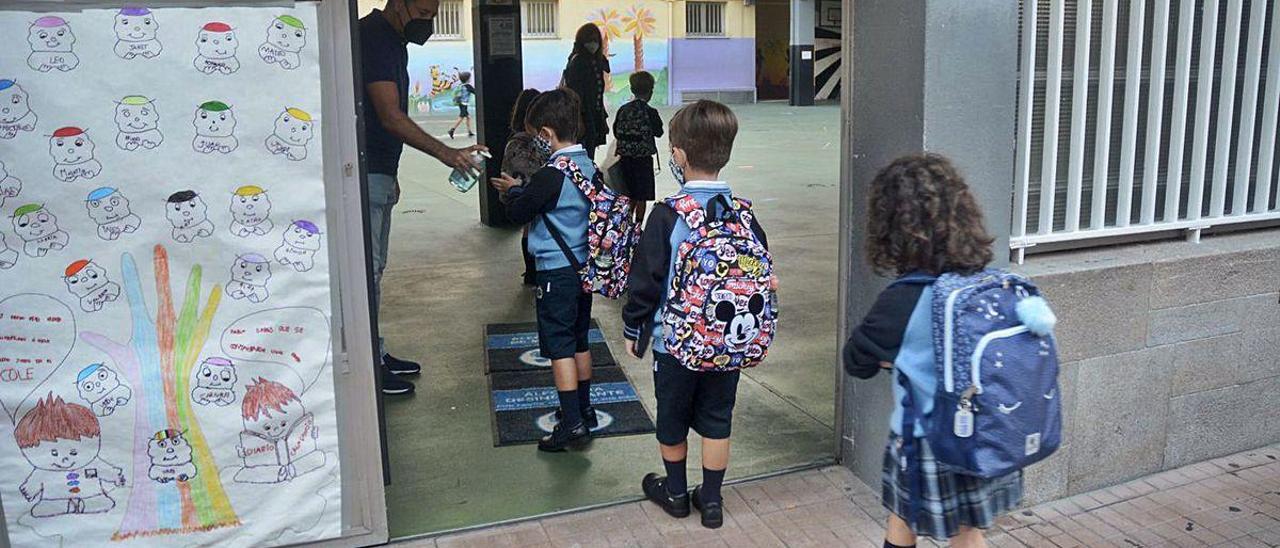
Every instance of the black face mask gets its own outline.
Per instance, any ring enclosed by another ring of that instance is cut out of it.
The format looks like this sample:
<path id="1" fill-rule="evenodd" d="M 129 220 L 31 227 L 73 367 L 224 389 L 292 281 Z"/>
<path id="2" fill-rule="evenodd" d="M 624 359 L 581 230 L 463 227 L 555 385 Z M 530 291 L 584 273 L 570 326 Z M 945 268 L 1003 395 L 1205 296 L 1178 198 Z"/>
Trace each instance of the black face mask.
<path id="1" fill-rule="evenodd" d="M 404 39 L 408 42 L 418 45 L 423 45 L 433 35 L 434 29 L 434 24 L 433 20 L 425 19 L 413 19 L 406 23 L 404 27 Z"/>

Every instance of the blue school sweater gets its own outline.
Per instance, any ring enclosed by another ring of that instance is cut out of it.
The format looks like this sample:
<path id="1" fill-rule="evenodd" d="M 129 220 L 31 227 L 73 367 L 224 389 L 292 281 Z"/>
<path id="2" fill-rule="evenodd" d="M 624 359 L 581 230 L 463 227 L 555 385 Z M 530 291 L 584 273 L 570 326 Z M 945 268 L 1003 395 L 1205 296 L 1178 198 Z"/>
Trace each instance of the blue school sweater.
<path id="1" fill-rule="evenodd" d="M 586 197 L 571 180 L 555 167 L 548 165 L 535 172 L 527 184 L 513 188 L 508 192 L 507 215 L 513 223 L 530 225 L 527 250 L 535 259 L 537 271 L 548 271 L 571 266 L 570 261 L 552 236 L 543 217 L 551 222 L 580 263 L 585 263 L 589 255 L 587 237 L 589 203 Z M 563 155 L 569 157 L 589 180 L 598 170 L 581 145 L 574 145 L 557 151 L 551 155 L 550 164 Z"/>
<path id="2" fill-rule="evenodd" d="M 913 400 L 920 419 L 915 425 L 914 437 L 924 437 L 924 420 L 932 411 L 937 382 L 932 334 L 933 324 L 931 304 L 933 295 L 933 286 L 922 284 L 898 284 L 883 291 L 861 324 L 855 328 L 844 348 L 844 367 L 850 375 L 864 379 L 872 378 L 880 371 L 879 362 L 893 363 L 893 390 L 895 406 L 890 419 L 890 427 L 895 434 L 902 435 L 903 417 L 903 403 L 906 393 L 898 380 L 905 375 L 911 387 Z"/>

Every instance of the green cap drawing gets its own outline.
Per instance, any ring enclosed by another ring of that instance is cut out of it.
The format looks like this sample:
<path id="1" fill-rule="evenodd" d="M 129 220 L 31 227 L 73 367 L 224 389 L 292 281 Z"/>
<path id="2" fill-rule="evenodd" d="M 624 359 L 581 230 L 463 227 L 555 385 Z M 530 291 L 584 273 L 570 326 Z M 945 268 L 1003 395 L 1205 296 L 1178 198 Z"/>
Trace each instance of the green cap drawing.
<path id="1" fill-rule="evenodd" d="M 230 110 L 230 107 L 226 104 L 220 101 L 208 101 L 200 105 L 199 109 L 211 112 L 221 112 Z"/>
<path id="2" fill-rule="evenodd" d="M 126 96 L 121 99 L 120 104 L 138 106 L 146 105 L 151 102 L 147 97 L 139 95 L 129 95 L 131 96 Z"/>
<path id="3" fill-rule="evenodd" d="M 302 21 L 295 17 L 290 15 L 280 15 L 277 19 L 289 26 L 305 30 L 305 27 Z"/>
<path id="4" fill-rule="evenodd" d="M 33 213 L 39 211 L 43 209 L 43 205 L 37 204 L 26 204 L 16 209 L 14 213 L 14 217 L 19 217 Z"/>

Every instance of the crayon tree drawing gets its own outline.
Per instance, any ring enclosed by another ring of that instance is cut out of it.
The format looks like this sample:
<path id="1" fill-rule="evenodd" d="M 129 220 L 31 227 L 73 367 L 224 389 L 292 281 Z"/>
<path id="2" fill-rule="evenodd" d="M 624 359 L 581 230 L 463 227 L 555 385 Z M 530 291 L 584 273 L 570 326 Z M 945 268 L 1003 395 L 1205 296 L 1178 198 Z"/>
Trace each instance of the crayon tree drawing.
<path id="1" fill-rule="evenodd" d="M 131 538 L 191 533 L 241 525 L 219 478 L 219 471 L 191 403 L 191 373 L 210 331 L 212 320 L 221 300 L 222 288 L 214 285 L 200 308 L 202 268 L 195 264 L 188 275 L 184 298 L 176 312 L 170 281 L 168 256 L 164 246 L 156 245 L 153 254 L 157 311 L 153 319 L 147 308 L 135 259 L 128 253 L 123 254 L 121 269 L 132 321 L 131 339 L 121 344 L 97 333 L 85 332 L 81 336 L 84 341 L 108 354 L 135 389 L 133 406 L 135 417 L 132 472 L 133 486 L 123 520 L 112 538 L 117 541 Z M 181 463 L 166 463 L 157 450 L 181 444 Z"/>

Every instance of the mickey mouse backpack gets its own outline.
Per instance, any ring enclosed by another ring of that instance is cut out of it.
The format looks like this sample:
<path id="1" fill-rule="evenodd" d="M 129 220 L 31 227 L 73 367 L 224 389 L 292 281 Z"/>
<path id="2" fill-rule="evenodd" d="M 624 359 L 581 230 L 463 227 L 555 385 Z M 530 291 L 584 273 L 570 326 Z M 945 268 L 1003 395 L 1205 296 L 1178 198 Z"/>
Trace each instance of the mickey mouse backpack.
<path id="1" fill-rule="evenodd" d="M 581 275 L 584 293 L 598 293 L 610 299 L 617 299 L 627 287 L 634 246 L 639 239 L 640 229 L 634 218 L 633 206 L 629 197 L 616 193 L 604 184 L 600 170 L 596 170 L 595 177 L 588 179 L 574 162 L 566 156 L 558 156 L 550 165 L 560 171 L 574 183 L 587 199 L 589 208 L 588 215 L 587 235 L 589 252 L 586 264 L 582 264 L 572 252 L 553 224 L 543 214 L 544 222 L 554 239 L 572 266 Z"/>
<path id="2" fill-rule="evenodd" d="M 753 216 L 748 200 L 715 196 L 704 209 L 691 195 L 679 194 L 664 200 L 690 228 L 690 233 L 678 248 L 663 317 L 665 347 L 685 368 L 695 371 L 731 371 L 756 366 L 764 359 L 775 335 L 777 316 L 777 299 L 772 285 L 773 265 L 771 255 L 751 229 Z"/>

